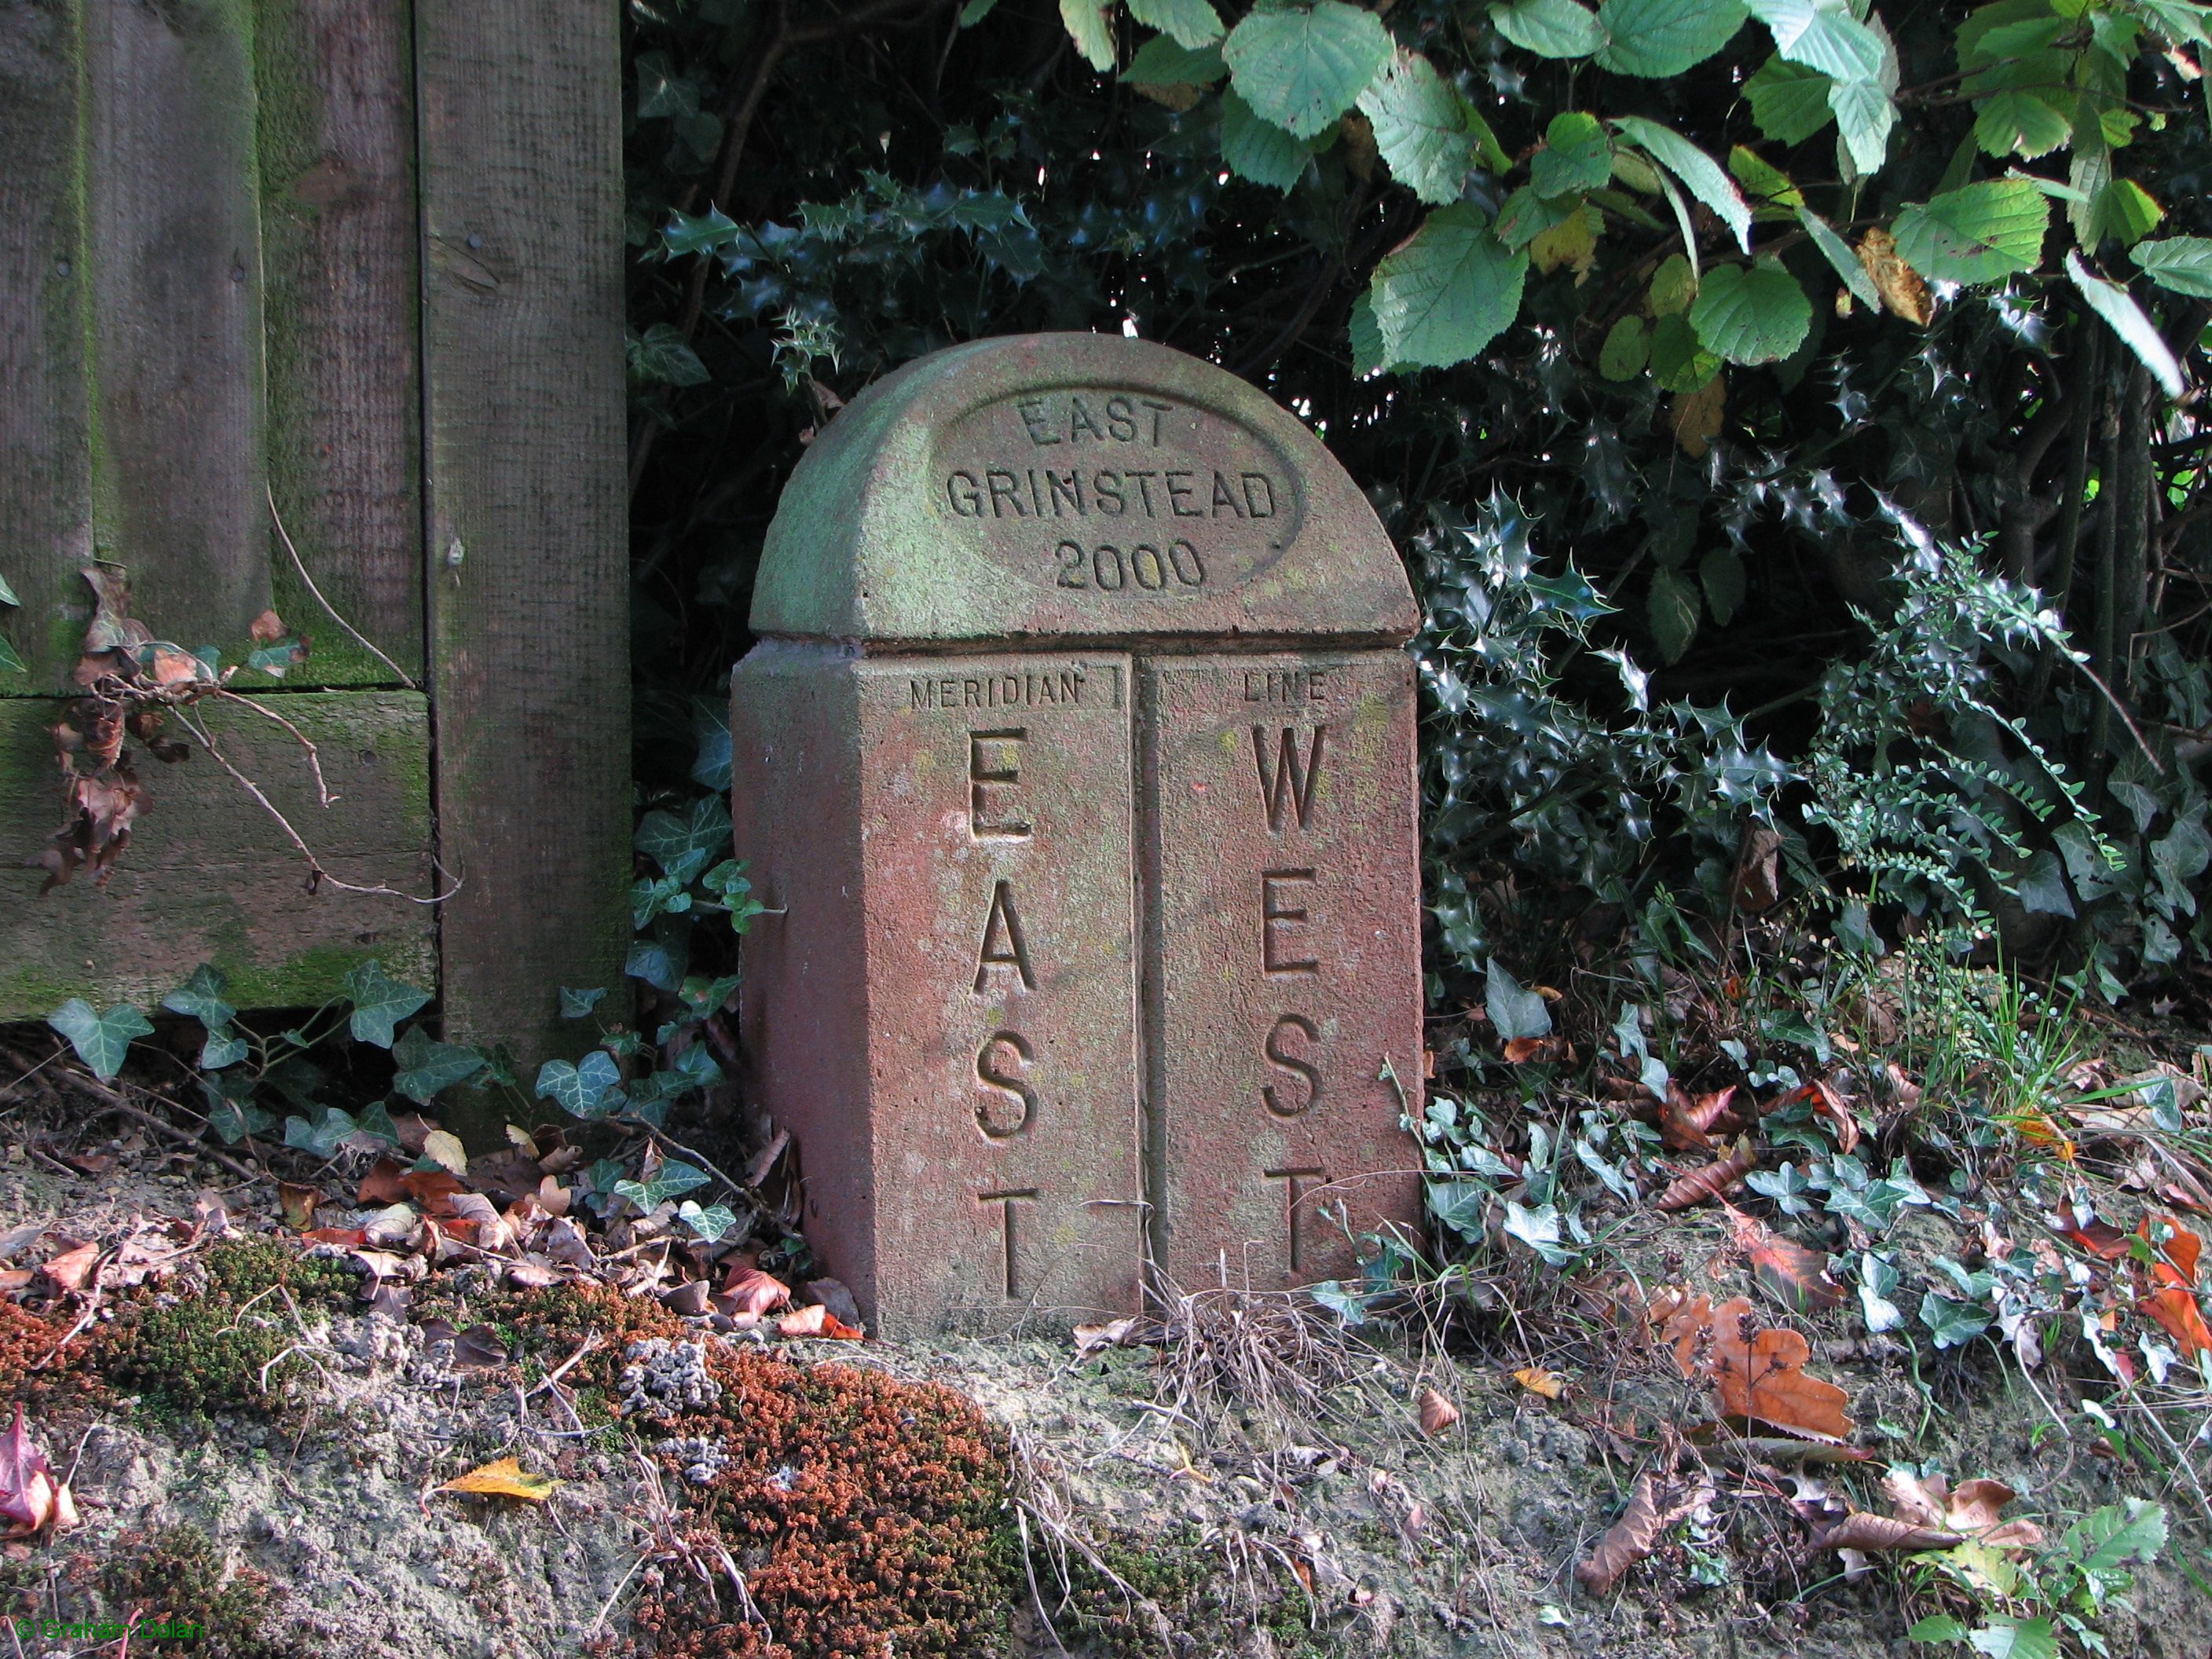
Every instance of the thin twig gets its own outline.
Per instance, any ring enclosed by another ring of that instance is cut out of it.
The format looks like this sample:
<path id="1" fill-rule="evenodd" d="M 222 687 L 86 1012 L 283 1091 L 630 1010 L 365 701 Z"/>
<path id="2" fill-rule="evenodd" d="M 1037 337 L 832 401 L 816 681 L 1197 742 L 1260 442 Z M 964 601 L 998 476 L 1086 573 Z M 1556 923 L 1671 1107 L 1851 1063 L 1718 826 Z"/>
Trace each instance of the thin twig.
<path id="1" fill-rule="evenodd" d="M 325 611 L 349 635 L 393 672 L 410 690 L 420 691 L 420 684 L 356 629 L 328 600 L 311 577 L 282 520 L 273 496 L 273 489 L 264 486 L 273 523 L 293 564 L 312 595 Z"/>
<path id="2" fill-rule="evenodd" d="M 2068 653 L 2067 659 L 2100 691 L 2121 720 L 2158 775 L 2164 776 L 2166 769 L 2144 738 L 2141 731 L 2124 704 L 2107 684 L 2086 661 Z"/>
<path id="3" fill-rule="evenodd" d="M 72 1083 L 82 1091 L 95 1093 L 102 1111 L 124 1115 L 167 1136 L 193 1147 L 199 1153 L 252 1182 L 264 1179 L 262 1173 L 251 1169 L 223 1152 L 207 1144 L 200 1136 L 171 1124 L 155 1115 L 143 1110 L 104 1089 L 97 1091 L 80 1079 L 72 1078 Z"/>
<path id="4" fill-rule="evenodd" d="M 178 717 L 214 760 L 272 817 L 307 864 L 311 872 L 309 892 L 324 882 L 341 890 L 361 895 L 392 896 L 416 905 L 437 905 L 451 898 L 462 884 L 457 880 L 445 892 L 425 897 L 408 894 L 386 885 L 366 886 L 346 882 L 328 872 L 290 822 L 257 784 L 224 757 L 203 724 L 197 724 L 183 708 L 177 709 Z"/>
<path id="5" fill-rule="evenodd" d="M 246 697 L 222 688 L 216 688 L 214 695 L 251 709 L 260 716 L 281 726 L 296 740 L 306 753 L 317 788 L 320 805 L 327 810 L 339 799 L 330 793 L 320 763 L 318 747 L 294 723 L 264 705 L 262 700 Z"/>

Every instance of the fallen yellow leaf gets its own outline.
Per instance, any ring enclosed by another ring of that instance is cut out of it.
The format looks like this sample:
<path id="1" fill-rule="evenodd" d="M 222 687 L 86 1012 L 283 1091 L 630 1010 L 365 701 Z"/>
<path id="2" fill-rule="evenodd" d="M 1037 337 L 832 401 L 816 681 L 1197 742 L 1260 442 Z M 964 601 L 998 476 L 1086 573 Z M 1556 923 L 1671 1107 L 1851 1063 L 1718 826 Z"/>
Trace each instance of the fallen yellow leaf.
<path id="1" fill-rule="evenodd" d="M 1512 1376 L 1522 1387 L 1549 1400 L 1557 1400 L 1564 1394 L 1565 1381 L 1556 1374 L 1540 1367 L 1528 1367 L 1513 1370 Z"/>
<path id="2" fill-rule="evenodd" d="M 423 1150 L 426 1156 L 456 1176 L 465 1176 L 468 1158 L 463 1144 L 457 1136 L 447 1131 L 437 1130 L 430 1133 L 426 1138 Z"/>
<path id="3" fill-rule="evenodd" d="M 524 1472 L 516 1459 L 510 1456 L 487 1463 L 437 1487 L 435 1491 L 483 1495 L 497 1495 L 541 1502 L 548 1499 L 560 1482 L 551 1477 Z"/>

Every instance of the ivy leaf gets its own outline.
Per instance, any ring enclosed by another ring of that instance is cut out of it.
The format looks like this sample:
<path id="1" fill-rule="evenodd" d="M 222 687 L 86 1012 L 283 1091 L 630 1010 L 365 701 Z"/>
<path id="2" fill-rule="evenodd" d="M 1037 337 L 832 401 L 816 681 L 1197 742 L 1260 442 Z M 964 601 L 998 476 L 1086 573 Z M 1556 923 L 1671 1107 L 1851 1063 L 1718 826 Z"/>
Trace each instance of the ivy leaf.
<path id="1" fill-rule="evenodd" d="M 637 381 L 687 386 L 706 384 L 712 379 L 710 374 L 677 327 L 665 322 L 652 324 L 642 336 L 631 334 L 625 340 L 626 364 L 630 374 Z"/>
<path id="2" fill-rule="evenodd" d="M 1079 54 L 1097 71 L 1105 72 L 1115 69 L 1115 48 L 1107 0 L 1059 0 L 1061 19 Z"/>
<path id="3" fill-rule="evenodd" d="M 0 672 L 27 672 L 27 665 L 7 639 L 0 636 Z"/>
<path id="4" fill-rule="evenodd" d="M 140 1010 L 127 1003 L 118 1003 L 103 1013 L 81 998 L 71 998 L 48 1018 L 47 1024 L 68 1040 L 82 1062 L 103 1082 L 112 1081 L 118 1073 L 131 1040 L 152 1034 L 154 1029 Z"/>
<path id="5" fill-rule="evenodd" d="M 472 1048 L 432 1040 L 418 1026 L 411 1027 L 396 1043 L 392 1052 L 398 1068 L 392 1087 L 410 1099 L 427 1106 L 441 1090 L 465 1083 L 485 1069 L 485 1061 Z"/>
<path id="6" fill-rule="evenodd" d="M 1988 180 L 1938 194 L 1925 204 L 1910 205 L 1899 211 L 1892 228 L 1898 255 L 1928 278 L 1966 283 L 1990 283 L 2037 268 L 2050 222 L 2049 202 L 2034 185 L 2021 178 Z"/>
<path id="7" fill-rule="evenodd" d="M 1829 77 L 1776 55 L 1751 76 L 1744 87 L 1756 126 L 1769 141 L 1788 147 L 1801 143 L 1827 125 L 1833 113 L 1828 100 Z"/>
<path id="8" fill-rule="evenodd" d="M 1777 263 L 1763 260 L 1748 266 L 1723 265 L 1707 272 L 1688 316 L 1702 343 L 1727 362 L 1749 365 L 1777 362 L 1790 356 L 1804 339 L 1811 321 L 1812 307 L 1798 282 Z"/>
<path id="9" fill-rule="evenodd" d="M 353 1039 L 389 1049 L 392 1047 L 397 1023 L 415 1014 L 432 999 L 430 993 L 392 978 L 384 971 L 380 962 L 373 957 L 351 969 L 345 982 L 353 1004 L 349 1024 Z"/>
<path id="10" fill-rule="evenodd" d="M 1530 157 L 1531 185 L 1540 197 L 1554 198 L 1601 188 L 1607 184 L 1611 173 L 1611 148 L 1598 118 L 1584 112 L 1565 112 L 1553 118 L 1547 129 L 1545 146 Z"/>
<path id="11" fill-rule="evenodd" d="M 2068 143 L 2074 129 L 2069 114 L 2032 89 L 2008 88 L 1998 90 L 1981 103 L 1974 127 L 1975 141 L 1986 154 L 1997 157 L 2016 155 L 2030 161 L 2048 154 Z"/>
<path id="12" fill-rule="evenodd" d="M 659 990 L 674 995 L 683 975 L 683 964 L 678 959 L 680 954 L 688 956 L 688 951 L 661 939 L 633 939 L 627 953 L 624 969 L 626 976 L 637 978 Z"/>
<path id="13" fill-rule="evenodd" d="M 301 1115 L 287 1118 L 283 1144 L 289 1148 L 304 1151 L 317 1158 L 326 1159 L 334 1157 L 343 1141 L 358 1130 L 353 1115 L 337 1107 L 326 1107 L 319 1123 L 312 1123 Z"/>
<path id="14" fill-rule="evenodd" d="M 693 879 L 731 840 L 732 826 L 728 809 L 718 795 L 696 798 L 681 814 L 657 809 L 645 815 L 635 836 L 635 848 L 660 864 L 667 875 L 682 884 Z"/>
<path id="15" fill-rule="evenodd" d="M 15 592 L 3 575 L 0 575 L 0 605 L 4 605 L 13 607 L 20 606 L 20 601 Z"/>
<path id="16" fill-rule="evenodd" d="M 163 997 L 163 1008 L 197 1019 L 211 1033 L 228 1026 L 239 1011 L 222 998 L 228 985 L 227 977 L 211 964 L 203 963 L 194 970 L 185 984 Z"/>
<path id="17" fill-rule="evenodd" d="M 1851 295 L 1871 309 L 1880 309 L 1882 295 L 1856 252 L 1816 213 L 1801 206 L 1797 215 L 1800 224 Z"/>
<path id="18" fill-rule="evenodd" d="M 1647 78 L 1667 78 L 1678 76 L 1720 51 L 1742 25 L 1748 14 L 1741 0 L 1605 0 L 1597 11 L 1597 22 L 1609 38 L 1595 55 L 1598 66 L 1618 73 Z"/>
<path id="19" fill-rule="evenodd" d="M 1918 1314 L 1923 1324 L 1929 1330 L 1939 1350 L 1961 1346 L 1988 1330 L 1993 1320 L 1984 1307 L 1948 1298 L 1931 1291 L 1924 1293 Z"/>
<path id="20" fill-rule="evenodd" d="M 208 1115 L 208 1123 L 225 1144 L 234 1146 L 251 1135 L 262 1133 L 273 1126 L 275 1120 L 270 1114 L 246 1100 L 238 1099 L 225 1094 L 213 1097 Z"/>
<path id="21" fill-rule="evenodd" d="M 1523 988 L 1504 966 L 1493 958 L 1489 965 L 1486 981 L 1486 1010 L 1500 1042 L 1548 1036 L 1553 1030 L 1553 1020 L 1546 1000 L 1539 993 Z"/>
<path id="22" fill-rule="evenodd" d="M 569 1019 L 588 1018 L 608 994 L 606 988 L 593 988 L 584 991 L 565 987 L 560 988 L 560 1003 L 562 1018 Z"/>
<path id="23" fill-rule="evenodd" d="M 549 1099 L 574 1117 L 589 1120 L 605 1115 L 609 1105 L 607 1096 L 621 1084 L 620 1070 L 613 1058 L 603 1050 L 594 1049 L 576 1064 L 557 1059 L 543 1063 L 533 1086 L 536 1097 Z"/>
<path id="24" fill-rule="evenodd" d="M 2066 273 L 2087 302 L 2148 367 L 2169 397 L 2179 397 L 2185 387 L 2179 363 L 2148 317 L 2124 287 L 2091 274 L 2076 252 L 2069 250 L 2065 258 Z"/>
<path id="25" fill-rule="evenodd" d="M 1221 148 L 1223 161 L 1231 173 L 1251 182 L 1287 192 L 1303 177 L 1311 155 L 1307 146 L 1281 128 L 1259 117 L 1233 88 L 1224 89 L 1221 98 Z"/>
<path id="26" fill-rule="evenodd" d="M 1358 107 L 1370 119 L 1378 150 L 1395 179 L 1424 202 L 1443 204 L 1458 199 L 1478 149 L 1477 124 L 1488 130 L 1455 88 L 1448 84 L 1425 56 L 1401 51 L 1358 97 Z"/>
<path id="27" fill-rule="evenodd" d="M 1501 34 L 1512 44 L 1548 59 L 1591 57 L 1607 44 L 1607 33 L 1594 13 L 1574 0 L 1516 0 L 1516 3 L 1492 7 L 1492 20 Z"/>
<path id="28" fill-rule="evenodd" d="M 198 1061 L 198 1068 L 204 1072 L 219 1071 L 246 1058 L 250 1051 L 246 1042 L 226 1028 L 216 1028 L 209 1030 Z"/>
<path id="29" fill-rule="evenodd" d="M 719 1243 L 738 1225 L 738 1218 L 727 1206 L 719 1204 L 702 1209 L 695 1200 L 686 1200 L 678 1207 L 677 1218 L 702 1241 L 710 1243 Z"/>
<path id="30" fill-rule="evenodd" d="M 617 1195 L 628 1200 L 648 1214 L 664 1201 L 708 1183 L 710 1178 L 705 1172 L 683 1162 L 672 1160 L 662 1164 L 647 1181 L 617 1181 L 613 1190 Z"/>
<path id="31" fill-rule="evenodd" d="M 1862 1252 L 1859 1265 L 1861 1307 L 1869 1332 L 1877 1334 L 1905 1327 L 1905 1315 L 1890 1298 L 1899 1286 L 1900 1276 L 1890 1261 L 1869 1252 Z"/>
<path id="32" fill-rule="evenodd" d="M 2199 237 L 2176 237 L 2136 242 L 2128 255 L 2152 282 L 2177 293 L 2197 298 L 2212 298 L 2212 239 Z"/>
<path id="33" fill-rule="evenodd" d="M 1446 368 L 1471 358 L 1511 323 L 1519 311 L 1528 262 L 1526 253 L 1510 252 L 1494 235 L 1479 208 L 1463 203 L 1436 210 L 1415 235 L 1378 263 L 1370 287 L 1375 319 L 1381 333 L 1384 358 L 1392 363 Z"/>
<path id="34" fill-rule="evenodd" d="M 1393 42 L 1378 16 L 1340 0 L 1313 0 L 1311 4 L 1279 4 L 1254 10 L 1231 32 L 1223 50 L 1235 88 L 1257 114 L 1302 139 L 1314 138 L 1350 108 L 1392 57 Z"/>
<path id="35" fill-rule="evenodd" d="M 1750 209 L 1727 173 L 1704 151 L 1665 125 L 1638 115 L 1614 118 L 1613 127 L 1672 173 L 1734 233 L 1741 247 L 1748 252 L 1752 217 Z"/>
<path id="36" fill-rule="evenodd" d="M 1647 603 L 1647 622 L 1664 660 L 1670 665 L 1681 659 L 1695 635 L 1702 611 L 1697 588 L 1677 571 L 1662 568 L 1654 572 Z"/>
<path id="37" fill-rule="evenodd" d="M 1130 14 L 1139 23 L 1158 30 L 1185 48 L 1202 48 L 1221 40 L 1224 32 L 1219 17 L 1209 0 L 1127 0 Z"/>

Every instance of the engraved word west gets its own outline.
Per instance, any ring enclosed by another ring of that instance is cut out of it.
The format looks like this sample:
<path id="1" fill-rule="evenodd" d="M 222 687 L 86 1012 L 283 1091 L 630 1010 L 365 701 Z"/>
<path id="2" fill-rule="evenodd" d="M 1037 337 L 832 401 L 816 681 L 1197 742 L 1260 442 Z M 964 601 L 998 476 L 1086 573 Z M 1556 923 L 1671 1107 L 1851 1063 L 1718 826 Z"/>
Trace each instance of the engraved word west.
<path id="1" fill-rule="evenodd" d="M 1266 440 L 1212 410 L 1139 391 L 1086 386 L 1041 391 L 988 403 L 951 425 L 935 447 L 931 506 L 957 536 L 995 562 L 1070 593 L 1172 599 L 1239 585 L 1273 562 L 1301 526 L 1301 498 L 1293 469 Z"/>
<path id="2" fill-rule="evenodd" d="M 910 365 L 860 396 L 822 431 L 789 483 L 762 559 L 751 622 L 759 641 L 732 677 L 733 823 L 768 915 L 747 935 L 741 1017 L 750 1097 L 791 1133 L 808 1241 L 880 1332 L 1008 1328 L 1135 1312 L 1146 1286 L 1283 1285 L 1355 1273 L 1354 1238 L 1419 1220 L 1419 1159 L 1401 1115 L 1419 1110 L 1421 1014 L 1411 635 L 1418 617 L 1399 558 L 1358 488 L 1297 422 L 1224 372 L 1150 344 L 1097 335 L 978 342 Z"/>

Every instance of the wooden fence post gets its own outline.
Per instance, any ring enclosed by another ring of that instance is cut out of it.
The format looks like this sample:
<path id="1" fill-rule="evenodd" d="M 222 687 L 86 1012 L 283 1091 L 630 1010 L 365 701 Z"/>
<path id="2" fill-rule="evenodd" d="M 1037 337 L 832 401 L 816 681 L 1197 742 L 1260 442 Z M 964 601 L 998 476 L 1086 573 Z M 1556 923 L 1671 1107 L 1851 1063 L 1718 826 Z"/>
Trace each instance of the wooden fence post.
<path id="1" fill-rule="evenodd" d="M 426 488 L 432 687 L 440 862 L 461 889 L 442 908 L 441 951 L 447 1036 L 458 1040 L 507 1041 L 526 1065 L 562 1044 L 558 987 L 619 986 L 629 929 L 630 735 L 626 544 L 620 55 L 617 8 L 605 0 L 416 0 L 423 247 Z"/>

